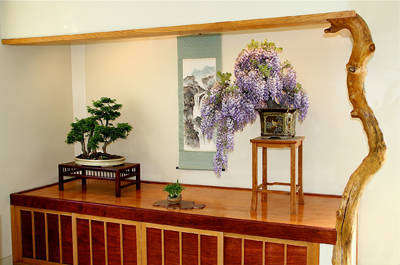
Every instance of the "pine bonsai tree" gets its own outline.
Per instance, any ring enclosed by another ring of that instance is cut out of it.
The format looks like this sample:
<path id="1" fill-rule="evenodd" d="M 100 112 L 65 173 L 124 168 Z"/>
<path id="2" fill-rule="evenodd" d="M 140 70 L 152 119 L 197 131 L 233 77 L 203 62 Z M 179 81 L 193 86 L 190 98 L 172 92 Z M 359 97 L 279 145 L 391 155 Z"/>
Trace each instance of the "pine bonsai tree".
<path id="1" fill-rule="evenodd" d="M 77 142 L 81 144 L 82 153 L 78 158 L 89 159 L 107 159 L 113 156 L 107 153 L 107 146 L 119 139 L 126 139 L 133 127 L 127 123 L 118 123 L 115 127 L 111 122 L 117 119 L 121 115 L 119 111 L 122 107 L 122 104 L 117 104 L 115 99 L 111 99 L 107 97 L 102 97 L 101 100 L 93 101 L 93 107 L 87 106 L 87 110 L 91 115 L 90 117 L 82 119 L 76 119 L 76 122 L 71 124 L 71 130 L 67 136 L 66 144 L 73 144 Z M 103 143 L 102 148 L 102 153 L 96 152 L 100 145 L 100 143 Z"/>

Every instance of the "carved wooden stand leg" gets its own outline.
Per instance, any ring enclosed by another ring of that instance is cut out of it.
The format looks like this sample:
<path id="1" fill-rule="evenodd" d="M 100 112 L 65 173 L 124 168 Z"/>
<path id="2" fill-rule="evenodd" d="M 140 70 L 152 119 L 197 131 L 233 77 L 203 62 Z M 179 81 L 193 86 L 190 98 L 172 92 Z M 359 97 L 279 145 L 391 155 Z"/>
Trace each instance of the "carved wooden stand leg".
<path id="1" fill-rule="evenodd" d="M 351 245 L 360 201 L 364 190 L 371 179 L 384 163 L 386 156 L 386 146 L 382 132 L 372 110 L 369 106 L 366 100 L 363 87 L 366 74 L 366 66 L 369 59 L 375 50 L 375 45 L 372 40 L 371 34 L 368 26 L 362 18 L 358 15 L 353 18 L 331 19 L 327 20 L 332 24 L 330 28 L 325 30 L 325 33 L 333 33 L 345 28 L 350 31 L 354 41 L 352 52 L 347 67 L 347 84 L 350 101 L 353 107 L 351 117 L 360 119 L 363 125 L 363 128 L 368 138 L 369 152 L 360 165 L 350 177 L 343 194 L 340 208 L 337 213 L 336 229 L 337 231 L 337 240 L 333 250 L 332 265 L 351 265 Z"/>

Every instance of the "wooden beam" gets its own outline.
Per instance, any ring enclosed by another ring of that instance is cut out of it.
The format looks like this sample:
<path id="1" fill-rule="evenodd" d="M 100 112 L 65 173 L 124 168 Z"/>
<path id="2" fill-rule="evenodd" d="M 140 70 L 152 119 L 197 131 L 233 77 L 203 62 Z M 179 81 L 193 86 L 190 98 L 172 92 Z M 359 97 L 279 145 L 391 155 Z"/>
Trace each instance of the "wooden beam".
<path id="1" fill-rule="evenodd" d="M 2 44 L 9 45 L 45 45 L 81 43 L 95 41 L 132 38 L 165 36 L 206 34 L 228 32 L 248 30 L 278 28 L 300 26 L 315 25 L 328 23 L 328 19 L 351 18 L 356 16 L 356 11 L 346 11 L 305 15 L 270 18 L 223 22 L 174 26 L 127 30 L 91 33 L 67 35 L 8 39 L 2 39 Z"/>

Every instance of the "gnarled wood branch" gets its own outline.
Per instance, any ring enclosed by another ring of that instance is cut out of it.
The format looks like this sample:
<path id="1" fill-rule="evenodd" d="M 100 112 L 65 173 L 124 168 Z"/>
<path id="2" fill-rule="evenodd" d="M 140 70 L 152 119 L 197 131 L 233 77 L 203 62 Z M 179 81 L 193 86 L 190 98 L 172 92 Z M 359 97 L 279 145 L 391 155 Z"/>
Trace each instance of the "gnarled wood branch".
<path id="1" fill-rule="evenodd" d="M 382 166 L 386 157 L 386 146 L 385 141 L 377 120 L 367 102 L 364 91 L 364 82 L 367 71 L 366 66 L 375 49 L 375 45 L 372 40 L 371 34 L 367 24 L 359 15 L 353 18 L 341 18 L 328 20 L 331 24 L 330 28 L 325 30 L 325 33 L 333 33 L 343 29 L 348 29 L 351 33 L 354 42 L 352 52 L 347 67 L 347 83 L 349 98 L 353 108 L 350 116 L 360 119 L 362 123 L 368 139 L 369 152 L 360 165 L 350 177 L 343 193 L 340 208 L 337 213 L 336 227 L 337 233 L 337 240 L 333 250 L 332 265 L 350 265 L 352 261 L 351 245 L 357 218 L 358 210 L 362 195 L 367 185 L 374 175 Z"/>

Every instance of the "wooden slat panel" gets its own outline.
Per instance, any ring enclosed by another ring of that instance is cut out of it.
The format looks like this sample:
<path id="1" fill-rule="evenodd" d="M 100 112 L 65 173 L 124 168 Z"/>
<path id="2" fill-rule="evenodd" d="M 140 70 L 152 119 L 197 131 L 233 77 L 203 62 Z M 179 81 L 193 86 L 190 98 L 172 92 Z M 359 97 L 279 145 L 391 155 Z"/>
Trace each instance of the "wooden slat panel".
<path id="1" fill-rule="evenodd" d="M 146 227 L 147 239 L 147 264 L 161 264 L 162 260 L 162 246 L 161 229 L 147 228 Z"/>
<path id="2" fill-rule="evenodd" d="M 226 237 L 224 239 L 224 264 L 227 265 L 241 265 L 242 263 L 242 239 L 238 238 L 234 238 Z"/>
<path id="3" fill-rule="evenodd" d="M 201 235 L 201 241 L 200 239 L 201 244 L 200 249 L 201 247 L 201 265 L 213 265 L 218 264 L 218 252 L 217 237 L 215 236 L 211 236 Z"/>
<path id="4" fill-rule="evenodd" d="M 261 241 L 248 240 L 244 240 L 244 264 L 247 265 L 263 265 L 263 242 Z"/>
<path id="5" fill-rule="evenodd" d="M 319 264 L 320 250 L 320 245 L 315 243 L 311 243 L 307 244 L 307 265 L 317 265 Z"/>
<path id="6" fill-rule="evenodd" d="M 47 218 L 48 236 L 47 240 L 48 242 L 48 260 L 50 261 L 59 263 L 60 261 L 60 253 L 59 222 L 59 218 L 57 214 L 47 214 Z"/>
<path id="7" fill-rule="evenodd" d="M 257 29 L 262 29 L 311 25 L 327 23 L 327 19 L 332 19 L 346 17 L 355 17 L 356 11 L 344 11 L 337 12 L 317 14 L 294 16 L 248 20 L 222 22 L 199 24 L 165 27 L 149 28 L 141 29 L 127 30 L 70 35 L 53 36 L 13 39 L 3 39 L 1 43 L 11 45 L 32 45 L 55 44 L 68 44 L 80 42 L 118 39 L 144 37 L 149 37 L 173 35 L 187 35 L 211 33 L 216 33 Z"/>
<path id="8" fill-rule="evenodd" d="M 120 225 L 116 223 L 107 223 L 107 243 L 108 263 L 110 265 L 120 265 L 121 263 L 121 257 L 120 236 Z"/>
<path id="9" fill-rule="evenodd" d="M 180 264 L 180 243 L 179 232 L 175 231 L 171 231 L 165 230 L 164 233 L 164 264 L 167 265 L 171 265 Z M 188 264 L 190 263 L 185 263 Z"/>
<path id="10" fill-rule="evenodd" d="M 106 264 L 105 245 L 104 224 L 104 222 L 98 221 L 93 221 L 92 219 L 91 224 L 92 243 L 93 263 L 95 265 L 101 265 Z"/>
<path id="11" fill-rule="evenodd" d="M 266 242 L 265 245 L 265 263 L 268 264 L 280 265 L 284 265 L 284 264 L 285 256 L 284 258 L 285 252 L 285 245 L 283 244 L 272 243 Z"/>
<path id="12" fill-rule="evenodd" d="M 21 216 L 20 207 L 16 207 L 11 205 L 10 209 L 11 219 L 11 224 L 12 244 L 12 251 L 13 261 L 14 263 L 22 259 L 22 241 L 21 220 Z"/>
<path id="13" fill-rule="evenodd" d="M 87 265 L 91 264 L 90 242 L 89 227 L 89 221 L 87 220 L 80 219 L 76 219 L 77 225 L 77 237 L 78 255 L 79 265 Z"/>
<path id="14" fill-rule="evenodd" d="M 29 258 L 33 258 L 33 240 L 32 235 L 33 237 L 32 224 L 32 215 L 30 211 L 21 211 L 21 223 L 22 243 L 22 256 L 25 257 Z"/>
<path id="15" fill-rule="evenodd" d="M 307 248 L 305 247 L 289 245 L 287 247 L 287 265 L 307 265 Z"/>
<path id="16" fill-rule="evenodd" d="M 60 216 L 61 222 L 61 233 L 62 241 L 61 239 L 62 249 L 62 260 L 63 264 L 73 264 L 73 253 L 72 232 L 72 217 L 70 216 L 66 216 L 62 215 Z"/>
<path id="17" fill-rule="evenodd" d="M 194 264 L 192 265 L 198 264 L 199 256 L 198 252 L 199 254 L 198 247 L 199 249 L 198 242 L 198 234 L 186 233 L 182 233 L 182 263 L 185 264 Z"/>
<path id="18" fill-rule="evenodd" d="M 124 265 L 137 265 L 137 252 L 136 231 L 136 227 L 131 225 L 123 225 L 122 227 L 123 241 L 123 261 Z"/>
<path id="19" fill-rule="evenodd" d="M 45 224 L 45 214 L 40 212 L 34 212 L 34 217 L 35 245 L 35 253 L 36 259 L 45 260 L 46 260 L 46 234 L 45 229 L 46 231 Z"/>

